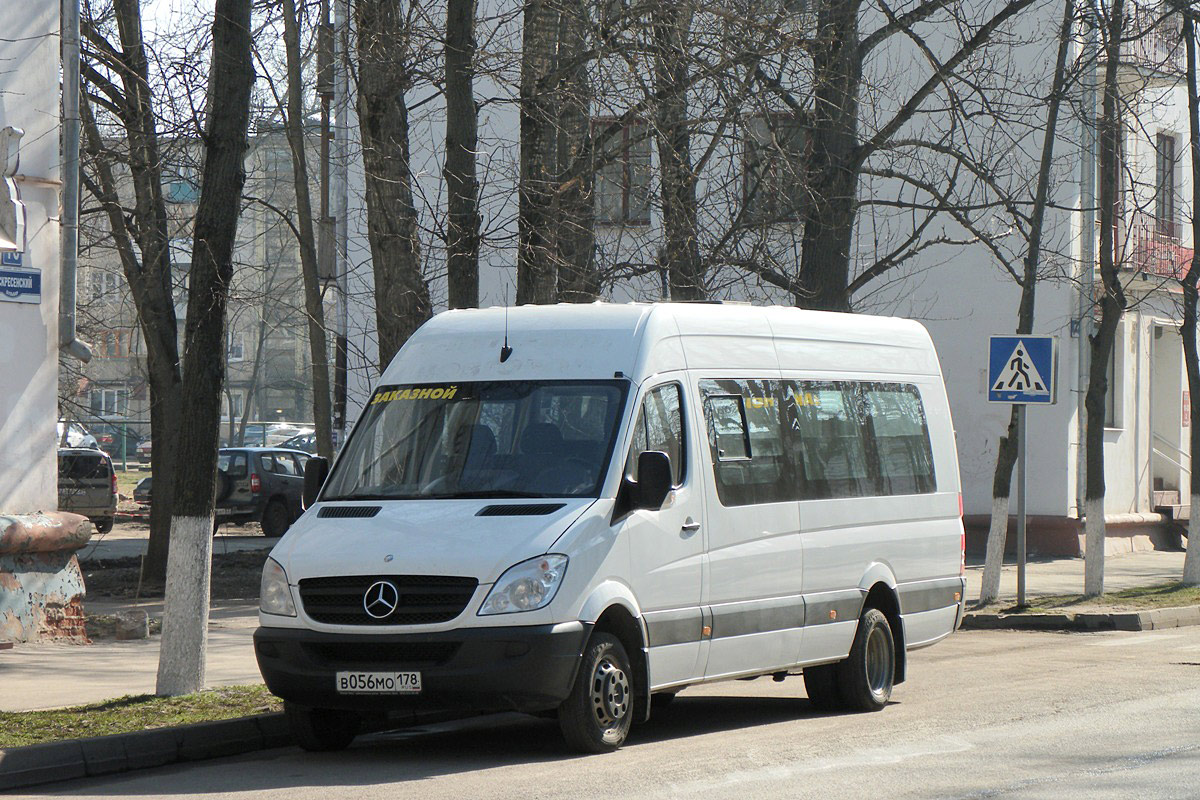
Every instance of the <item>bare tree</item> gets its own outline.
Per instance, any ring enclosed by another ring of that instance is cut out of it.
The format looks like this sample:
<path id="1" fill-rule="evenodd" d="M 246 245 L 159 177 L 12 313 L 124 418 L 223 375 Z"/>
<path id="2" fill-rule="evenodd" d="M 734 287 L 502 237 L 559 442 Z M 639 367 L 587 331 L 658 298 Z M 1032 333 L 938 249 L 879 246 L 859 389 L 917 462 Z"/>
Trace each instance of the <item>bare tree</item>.
<path id="1" fill-rule="evenodd" d="M 1200 241 L 1200 95 L 1197 84 L 1197 65 L 1195 19 L 1195 9 L 1190 4 L 1182 9 L 1183 21 L 1182 33 L 1186 49 L 1186 86 L 1188 98 L 1189 139 L 1192 175 L 1192 210 L 1193 250 L 1191 262 L 1181 281 L 1183 293 L 1183 318 L 1180 328 L 1189 392 L 1190 411 L 1193 422 L 1190 432 L 1190 513 L 1188 525 L 1188 540 L 1182 579 L 1183 584 L 1190 586 L 1200 586 L 1200 425 L 1194 421 L 1200 420 L 1200 374 L 1200 357 L 1197 352 L 1197 324 L 1200 277 L 1200 249 L 1195 248 Z"/>
<path id="2" fill-rule="evenodd" d="M 408 106 L 404 95 L 412 79 L 407 60 L 411 21 L 403 16 L 402 6 L 390 0 L 354 0 L 354 17 L 357 40 L 357 84 L 358 110 L 365 172 L 368 230 L 373 266 L 378 345 L 378 362 L 382 370 L 415 329 L 433 314 L 428 284 L 421 268 L 419 231 L 410 161 Z"/>
<path id="3" fill-rule="evenodd" d="M 479 192 L 476 164 L 478 145 L 478 110 L 474 93 L 474 77 L 476 49 L 475 28 L 476 0 L 447 0 L 444 55 L 445 71 L 446 133 L 444 174 L 447 198 L 447 242 L 448 303 L 450 308 L 471 308 L 479 305 L 479 248 L 480 231 Z"/>
<path id="4" fill-rule="evenodd" d="M 1049 195 L 1059 114 L 1068 79 L 1068 58 L 1074 21 L 1074 0 L 1065 0 L 1052 86 L 1047 105 L 1047 114 L 1036 189 L 1026 240 L 1027 246 L 1020 283 L 1021 291 L 1016 331 L 1017 335 L 1033 333 L 1035 300 L 1042 246 L 1042 235 Z M 1009 501 L 1013 470 L 1017 456 L 1017 407 L 1013 406 L 1006 435 L 1000 440 L 993 483 L 993 507 L 979 601 L 982 606 L 998 598 L 1002 565 L 1009 520 Z"/>
<path id="5" fill-rule="evenodd" d="M 297 16 L 295 0 L 282 0 L 282 7 L 287 70 L 287 107 L 285 125 L 292 156 L 297 212 L 297 220 L 313 385 L 313 409 L 315 434 L 318 453 L 329 460 L 333 458 L 331 390 L 329 360 L 324 313 L 318 269 L 316 237 L 313 222 L 304 131 L 304 109 L 303 68 L 300 51 L 300 22 Z"/>
<path id="6" fill-rule="evenodd" d="M 1102 108 L 1099 121 L 1100 229 L 1099 266 L 1101 280 L 1100 321 L 1090 343 L 1090 374 L 1085 400 L 1086 413 L 1085 566 L 1084 596 L 1096 596 L 1103 593 L 1106 526 L 1104 504 L 1106 490 L 1104 468 L 1103 436 L 1105 424 L 1105 400 L 1108 390 L 1107 368 L 1112 353 L 1118 325 L 1126 307 L 1126 300 L 1114 251 L 1114 239 L 1118 201 L 1118 175 L 1120 168 L 1121 105 L 1119 73 L 1122 40 L 1125 28 L 1124 0 L 1111 0 L 1106 16 L 1101 16 L 1105 67 L 1102 95 Z"/>
<path id="7" fill-rule="evenodd" d="M 232 256 L 241 204 L 229 198 L 240 198 L 245 179 L 244 165 L 254 71 L 252 61 L 251 0 L 216 0 L 212 33 L 212 61 L 204 130 L 205 160 L 194 234 L 193 257 L 185 335 L 186 361 L 183 376 L 183 396 L 179 458 L 191 468 L 176 475 L 171 531 L 173 543 L 168 562 L 168 585 L 156 693 L 162 696 L 197 692 L 204 684 L 208 619 L 221 389 L 224 378 L 225 314 L 233 272 Z"/>
<path id="8" fill-rule="evenodd" d="M 176 317 L 173 296 L 167 213 L 162 189 L 163 173 L 153 91 L 142 30 L 140 4 L 134 0 L 113 0 L 112 9 L 118 40 L 115 45 L 106 38 L 89 5 L 83 17 L 82 30 L 87 45 L 84 72 L 84 148 L 88 158 L 82 182 L 104 209 L 128 285 L 131 291 L 146 346 L 152 432 L 156 445 L 151 452 L 152 470 L 158 478 L 150 521 L 150 537 L 143 569 L 146 580 L 160 583 L 166 578 L 177 445 L 182 399 Z M 102 134 L 93 109 L 97 104 L 118 121 L 124 147 L 121 153 L 114 152 Z M 133 194 L 133 208 L 125 207 L 114 171 L 118 164 L 128 165 Z"/>

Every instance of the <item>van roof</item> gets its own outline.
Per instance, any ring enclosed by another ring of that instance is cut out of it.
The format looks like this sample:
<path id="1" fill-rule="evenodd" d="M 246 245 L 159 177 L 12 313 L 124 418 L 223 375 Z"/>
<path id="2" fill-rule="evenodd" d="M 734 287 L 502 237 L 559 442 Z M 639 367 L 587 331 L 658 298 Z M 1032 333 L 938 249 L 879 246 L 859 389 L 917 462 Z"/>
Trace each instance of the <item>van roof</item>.
<path id="1" fill-rule="evenodd" d="M 380 378 L 383 384 L 461 382 L 482 380 L 569 379 L 604 379 L 621 375 L 637 381 L 656 373 L 687 368 L 774 371 L 798 369 L 835 372 L 847 371 L 938 375 L 940 371 L 929 335 L 918 322 L 898 318 L 804 310 L 786 306 L 769 307 L 699 303 L 599 303 L 563 304 L 446 311 L 429 320 L 412 336 Z M 512 355 L 501 363 L 501 349 L 507 339 Z"/>

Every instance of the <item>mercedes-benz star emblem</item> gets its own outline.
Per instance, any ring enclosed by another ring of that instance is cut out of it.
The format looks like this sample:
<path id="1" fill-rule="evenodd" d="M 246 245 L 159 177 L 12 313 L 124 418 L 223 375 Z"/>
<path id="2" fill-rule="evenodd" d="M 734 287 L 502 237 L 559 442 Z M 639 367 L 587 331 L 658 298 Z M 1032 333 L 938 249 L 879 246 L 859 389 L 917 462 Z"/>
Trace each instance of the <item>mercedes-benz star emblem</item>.
<path id="1" fill-rule="evenodd" d="M 390 615 L 396 608 L 399 602 L 399 594 L 397 588 L 389 581 L 376 581 L 364 592 L 363 605 L 365 612 L 374 619 L 383 619 Z"/>

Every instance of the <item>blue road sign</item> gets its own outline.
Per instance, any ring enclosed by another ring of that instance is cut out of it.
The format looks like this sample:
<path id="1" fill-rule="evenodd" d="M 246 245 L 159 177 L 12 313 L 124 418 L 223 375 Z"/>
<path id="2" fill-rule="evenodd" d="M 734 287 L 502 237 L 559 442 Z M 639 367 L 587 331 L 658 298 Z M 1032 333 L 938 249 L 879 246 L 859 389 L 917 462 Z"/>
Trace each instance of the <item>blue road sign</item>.
<path id="1" fill-rule="evenodd" d="M 1056 402 L 1057 337 L 1030 335 L 1023 336 L 1005 335 L 995 335 L 990 338 L 988 377 L 988 402 L 1016 404 L 1052 404 Z"/>
<path id="2" fill-rule="evenodd" d="M 40 303 L 41 297 L 41 270 L 18 267 L 0 267 L 0 301 L 27 303 Z"/>

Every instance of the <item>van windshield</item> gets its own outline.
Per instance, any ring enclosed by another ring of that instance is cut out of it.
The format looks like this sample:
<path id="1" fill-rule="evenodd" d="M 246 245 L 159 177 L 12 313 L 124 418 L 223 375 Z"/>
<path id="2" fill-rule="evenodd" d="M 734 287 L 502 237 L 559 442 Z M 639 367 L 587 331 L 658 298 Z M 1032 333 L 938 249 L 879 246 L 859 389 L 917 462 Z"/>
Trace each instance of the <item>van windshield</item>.
<path id="1" fill-rule="evenodd" d="M 525 381 L 381 386 L 377 388 L 325 487 L 321 500 L 541 497 L 597 497 L 610 460 L 628 382 L 614 381 Z"/>

